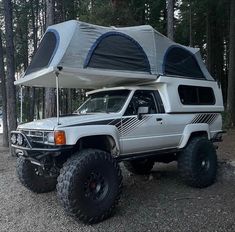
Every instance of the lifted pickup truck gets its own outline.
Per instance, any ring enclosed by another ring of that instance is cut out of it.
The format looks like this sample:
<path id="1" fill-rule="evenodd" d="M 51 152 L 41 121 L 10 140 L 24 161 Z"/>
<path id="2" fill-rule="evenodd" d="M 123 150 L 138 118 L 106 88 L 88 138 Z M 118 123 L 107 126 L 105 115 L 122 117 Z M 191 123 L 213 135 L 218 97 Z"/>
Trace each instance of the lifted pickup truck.
<path id="1" fill-rule="evenodd" d="M 222 133 L 222 120 L 220 112 L 223 111 L 222 92 L 215 81 L 199 80 L 161 76 L 154 83 L 138 86 L 129 86 L 110 88 L 105 88 L 89 92 L 87 101 L 72 115 L 60 117 L 58 124 L 56 118 L 49 118 L 20 125 L 17 130 L 11 133 L 11 144 L 17 151 L 17 173 L 22 184 L 32 191 L 39 193 L 51 191 L 57 187 L 58 196 L 66 211 L 71 215 L 87 223 L 95 223 L 109 217 L 119 200 L 122 188 L 122 176 L 119 163 L 123 161 L 126 168 L 131 172 L 138 174 L 146 174 L 150 172 L 156 162 L 166 162 L 177 161 L 180 174 L 187 185 L 200 188 L 210 186 L 216 180 L 217 160 L 216 152 L 213 142 L 221 141 Z"/>

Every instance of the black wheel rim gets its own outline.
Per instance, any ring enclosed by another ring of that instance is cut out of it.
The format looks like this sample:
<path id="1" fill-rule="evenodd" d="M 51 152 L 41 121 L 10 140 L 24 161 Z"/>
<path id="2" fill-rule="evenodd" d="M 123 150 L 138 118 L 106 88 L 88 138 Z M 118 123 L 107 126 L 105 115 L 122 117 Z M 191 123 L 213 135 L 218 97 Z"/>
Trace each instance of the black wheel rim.
<path id="1" fill-rule="evenodd" d="M 42 168 L 36 165 L 31 163 L 31 168 L 32 174 L 39 177 L 44 176 L 44 173 Z"/>
<path id="2" fill-rule="evenodd" d="M 202 174 L 206 174 L 210 169 L 211 164 L 210 163 L 210 159 L 207 153 L 202 151 L 200 152 L 199 165 L 199 169 Z"/>
<path id="3" fill-rule="evenodd" d="M 108 189 L 108 183 L 105 179 L 103 175 L 99 172 L 91 172 L 89 176 L 87 178 L 84 184 L 84 190 L 86 199 L 87 198 L 89 198 L 89 200 L 98 201 L 99 201 L 103 200 L 107 193 Z"/>
<path id="4" fill-rule="evenodd" d="M 43 174 L 41 170 L 37 167 L 35 167 L 34 170 L 34 174 L 37 176 L 43 176 Z"/>

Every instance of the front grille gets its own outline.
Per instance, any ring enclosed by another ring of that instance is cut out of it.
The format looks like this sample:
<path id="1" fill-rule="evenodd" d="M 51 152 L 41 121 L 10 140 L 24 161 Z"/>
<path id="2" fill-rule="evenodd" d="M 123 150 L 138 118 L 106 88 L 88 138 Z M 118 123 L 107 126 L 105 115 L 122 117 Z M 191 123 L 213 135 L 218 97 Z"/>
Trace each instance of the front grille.
<path id="1" fill-rule="evenodd" d="M 21 132 L 25 134 L 28 138 L 31 141 L 29 142 L 41 143 L 45 143 L 47 140 L 47 134 L 51 131 L 43 131 L 27 130 L 21 130 Z"/>

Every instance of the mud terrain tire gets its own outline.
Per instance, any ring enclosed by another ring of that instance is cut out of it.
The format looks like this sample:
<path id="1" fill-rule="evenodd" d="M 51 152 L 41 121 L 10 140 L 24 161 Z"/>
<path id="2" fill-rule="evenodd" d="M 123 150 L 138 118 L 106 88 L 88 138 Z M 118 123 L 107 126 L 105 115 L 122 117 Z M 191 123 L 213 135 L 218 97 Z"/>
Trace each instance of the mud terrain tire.
<path id="1" fill-rule="evenodd" d="M 108 153 L 104 151 L 93 149 L 88 149 L 81 151 L 69 158 L 62 169 L 58 179 L 57 189 L 58 197 L 63 206 L 68 214 L 85 223 L 91 224 L 99 222 L 109 217 L 112 213 L 119 200 L 122 187 L 122 177 L 121 170 L 115 159 Z"/>
<path id="2" fill-rule="evenodd" d="M 41 168 L 40 167 L 34 164 L 33 164 L 28 160 L 22 157 L 18 157 L 17 160 L 16 172 L 21 183 L 27 188 L 32 191 L 36 193 L 44 193 L 49 192 L 55 190 L 57 181 L 57 177 L 55 176 L 43 175 L 43 172 L 39 170 Z"/>
<path id="3" fill-rule="evenodd" d="M 178 160 L 178 168 L 181 175 L 185 183 L 189 185 L 189 186 L 201 188 L 209 186 L 215 182 L 217 171 L 217 158 L 216 151 L 211 141 L 204 137 L 196 137 L 191 140 L 187 146 L 180 154 Z"/>

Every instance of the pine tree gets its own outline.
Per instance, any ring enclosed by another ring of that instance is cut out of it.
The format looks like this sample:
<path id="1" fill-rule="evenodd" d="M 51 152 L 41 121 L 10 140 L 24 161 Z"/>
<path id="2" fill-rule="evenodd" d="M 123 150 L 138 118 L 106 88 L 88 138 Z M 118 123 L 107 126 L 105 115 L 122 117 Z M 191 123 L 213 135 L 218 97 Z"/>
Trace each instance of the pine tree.
<path id="1" fill-rule="evenodd" d="M 15 79 L 15 67 L 14 54 L 13 33 L 13 26 L 12 19 L 13 15 L 12 8 L 12 4 L 11 0 L 3 0 L 4 8 L 5 23 L 6 39 L 6 52 L 7 74 L 7 82 L 6 86 L 7 92 L 7 108 L 8 128 L 8 132 L 15 130 L 17 126 L 16 104 L 16 91 L 14 83 Z"/>
<path id="2" fill-rule="evenodd" d="M 229 56 L 229 66 L 228 85 L 228 100 L 227 109 L 230 115 L 230 122 L 233 127 L 235 124 L 235 2 L 234 0 L 230 0 L 230 32 L 229 39 L 230 37 Z"/>
<path id="3" fill-rule="evenodd" d="M 55 92 L 53 88 L 46 88 L 45 91 L 45 118 L 55 116 Z M 54 20 L 55 4 L 54 0 L 47 0 L 46 3 L 46 25 L 47 27 L 53 24 L 54 24 Z"/>
<path id="4" fill-rule="evenodd" d="M 167 0 L 167 36 L 172 40 L 174 40 L 174 0 Z"/>
<path id="5" fill-rule="evenodd" d="M 8 147 L 8 135 L 7 118 L 7 103 L 6 90 L 5 73 L 4 62 L 4 58 L 2 42 L 2 33 L 0 29 L 0 76 L 2 100 L 2 111 L 3 129 L 3 147 Z"/>

